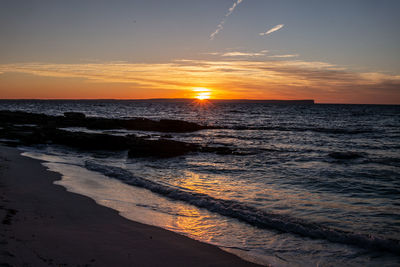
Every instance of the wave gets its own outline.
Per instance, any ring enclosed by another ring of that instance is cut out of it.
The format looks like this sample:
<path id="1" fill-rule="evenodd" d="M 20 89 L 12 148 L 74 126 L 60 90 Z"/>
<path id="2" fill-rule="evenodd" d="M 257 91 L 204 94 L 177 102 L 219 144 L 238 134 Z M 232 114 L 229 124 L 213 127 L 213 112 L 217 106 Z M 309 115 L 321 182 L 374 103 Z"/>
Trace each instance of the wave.
<path id="1" fill-rule="evenodd" d="M 400 158 L 388 157 L 381 157 L 383 158 L 370 159 L 365 163 L 375 163 L 390 166 L 396 167 L 400 167 Z"/>
<path id="2" fill-rule="evenodd" d="M 260 228 L 271 229 L 277 230 L 286 233 L 291 233 L 315 239 L 324 239 L 332 242 L 346 244 L 368 249 L 372 249 L 388 251 L 394 253 L 400 253 L 400 244 L 399 240 L 389 239 L 384 239 L 368 235 L 359 234 L 331 228 L 285 215 L 281 215 L 267 212 L 245 204 L 232 200 L 228 200 L 215 198 L 203 193 L 191 192 L 158 183 L 142 178 L 135 176 L 127 170 L 117 167 L 97 164 L 86 160 L 85 165 L 87 169 L 101 173 L 109 177 L 118 179 L 128 184 L 144 188 L 156 193 L 174 200 L 183 201 L 189 204 L 229 217 L 234 218 Z"/>
<path id="3" fill-rule="evenodd" d="M 307 131 L 323 133 L 332 134 L 356 134 L 371 133 L 376 132 L 376 130 L 366 129 L 353 129 L 335 128 L 309 127 L 296 127 L 274 126 L 259 126 L 261 127 L 255 126 L 235 126 L 230 129 L 239 130 L 266 130 L 287 131 L 294 131 L 303 132 Z"/>

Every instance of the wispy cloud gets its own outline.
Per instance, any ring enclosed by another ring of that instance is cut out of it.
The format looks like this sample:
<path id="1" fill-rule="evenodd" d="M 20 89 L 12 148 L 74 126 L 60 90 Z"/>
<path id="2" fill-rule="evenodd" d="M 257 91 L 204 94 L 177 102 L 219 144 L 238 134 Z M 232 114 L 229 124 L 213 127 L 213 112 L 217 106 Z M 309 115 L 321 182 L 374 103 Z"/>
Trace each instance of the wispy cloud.
<path id="1" fill-rule="evenodd" d="M 265 55 L 265 53 L 259 52 L 229 52 L 222 54 L 222 56 L 227 57 L 236 57 L 247 56 L 252 57 L 257 56 L 261 56 Z"/>
<path id="2" fill-rule="evenodd" d="M 209 55 L 226 57 L 249 57 L 264 56 L 270 51 L 268 50 L 262 50 L 258 52 L 248 52 L 238 51 L 220 52 L 211 52 L 205 54 Z"/>
<path id="3" fill-rule="evenodd" d="M 275 60 L 265 61 L 243 60 L 179 60 L 174 62 L 153 64 L 125 63 L 68 64 L 24 63 L 0 65 L 0 72 L 9 73 L 17 73 L 28 74 L 45 77 L 78 78 L 97 83 L 126 83 L 138 90 L 156 89 L 161 90 L 179 90 L 183 91 L 200 86 L 217 90 L 222 97 L 279 98 L 314 98 L 318 101 L 333 102 L 373 102 L 386 98 L 382 102 L 400 102 L 400 75 L 391 75 L 377 72 L 371 73 L 362 73 L 348 70 L 336 65 L 324 62 L 293 60 Z M 8 86 L 0 81 L 0 89 Z"/>
<path id="4" fill-rule="evenodd" d="M 218 33 L 222 30 L 224 25 L 227 18 L 228 17 L 232 14 L 235 9 L 243 0 L 237 0 L 228 10 L 228 11 L 225 16 L 225 17 L 218 25 L 215 31 L 214 32 L 210 34 L 210 40 L 213 40 Z"/>
<path id="5" fill-rule="evenodd" d="M 262 36 L 267 35 L 279 30 L 280 29 L 284 27 L 284 24 L 281 24 L 277 25 L 273 27 L 267 31 L 262 33 L 260 33 L 258 34 Z"/>
<path id="6" fill-rule="evenodd" d="M 300 55 L 298 54 L 286 54 L 282 55 L 274 55 L 268 56 L 271 58 L 292 58 L 297 57 Z"/>

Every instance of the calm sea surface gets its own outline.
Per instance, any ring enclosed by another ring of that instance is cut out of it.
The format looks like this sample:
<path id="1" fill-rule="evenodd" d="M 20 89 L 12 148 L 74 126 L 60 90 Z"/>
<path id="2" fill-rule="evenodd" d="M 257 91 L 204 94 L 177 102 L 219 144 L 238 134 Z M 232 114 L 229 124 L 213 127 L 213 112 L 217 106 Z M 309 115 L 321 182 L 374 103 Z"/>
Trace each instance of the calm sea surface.
<path id="1" fill-rule="evenodd" d="M 118 153 L 103 152 L 87 153 L 59 146 L 23 147 L 24 155 L 44 160 L 48 168 L 63 174 L 63 179 L 57 182 L 72 191 L 89 196 L 101 204 L 119 210 L 122 215 L 133 220 L 162 227 L 220 247 L 251 261 L 276 266 L 343 266 L 395 266 L 400 264 L 400 140 L 400 106 L 356 105 L 285 105 L 254 103 L 211 103 L 204 106 L 194 102 L 165 103 L 130 101 L 0 101 L 0 109 L 27 111 L 61 116 L 66 111 L 82 112 L 89 116 L 120 118 L 144 117 L 153 119 L 172 118 L 216 126 L 222 128 L 188 133 L 171 133 L 172 139 L 215 146 L 225 146 L 238 149 L 234 155 L 220 155 L 208 153 L 195 153 L 169 159 L 142 158 L 128 159 L 126 150 Z M 120 130 L 90 131 L 84 128 L 69 128 L 70 131 L 104 132 L 118 135 L 135 134 L 153 139 L 161 138 L 165 133 Z M 355 158 L 339 159 L 350 152 Z"/>

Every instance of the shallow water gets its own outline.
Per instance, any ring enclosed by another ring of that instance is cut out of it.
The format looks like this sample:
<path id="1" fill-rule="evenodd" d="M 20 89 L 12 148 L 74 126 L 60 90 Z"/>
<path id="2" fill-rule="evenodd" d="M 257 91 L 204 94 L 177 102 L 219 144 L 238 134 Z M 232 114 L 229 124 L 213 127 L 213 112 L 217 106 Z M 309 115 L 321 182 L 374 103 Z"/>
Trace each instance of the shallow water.
<path id="1" fill-rule="evenodd" d="M 69 190 L 92 197 L 99 203 L 119 210 L 122 215 L 133 220 L 160 226 L 227 249 L 253 261 L 279 266 L 308 265 L 330 266 L 345 265 L 374 266 L 378 265 L 391 266 L 400 264 L 400 244 L 400 107 L 367 105 L 287 105 L 218 103 L 207 105 L 191 103 L 154 103 L 123 101 L 30 101 L 24 102 L 0 101 L 0 109 L 20 110 L 59 115 L 66 111 L 78 111 L 92 116 L 166 118 L 180 119 L 218 126 L 222 128 L 189 133 L 171 134 L 173 139 L 210 145 L 235 147 L 239 155 L 193 154 L 170 159 L 127 159 L 126 152 L 114 153 L 107 152 L 85 153 L 56 146 L 42 146 L 23 148 L 25 155 L 45 160 L 47 167 L 63 174 L 63 180 L 59 182 Z M 354 159 L 335 159 L 328 155 L 333 152 L 354 152 L 359 156 Z M 112 134 L 134 133 L 158 138 L 162 134 L 154 132 L 106 131 Z"/>

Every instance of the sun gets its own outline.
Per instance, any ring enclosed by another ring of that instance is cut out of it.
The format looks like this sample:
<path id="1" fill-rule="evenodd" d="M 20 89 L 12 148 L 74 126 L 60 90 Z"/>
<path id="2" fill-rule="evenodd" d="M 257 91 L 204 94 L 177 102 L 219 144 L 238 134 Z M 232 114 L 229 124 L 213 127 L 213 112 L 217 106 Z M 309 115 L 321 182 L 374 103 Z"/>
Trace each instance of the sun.
<path id="1" fill-rule="evenodd" d="M 210 99 L 211 97 L 211 90 L 209 88 L 201 87 L 195 87 L 191 90 L 195 93 L 194 98 L 198 100 L 203 100 Z"/>
<path id="2" fill-rule="evenodd" d="M 199 100 L 203 100 L 210 99 L 210 93 L 200 93 L 194 97 Z"/>

